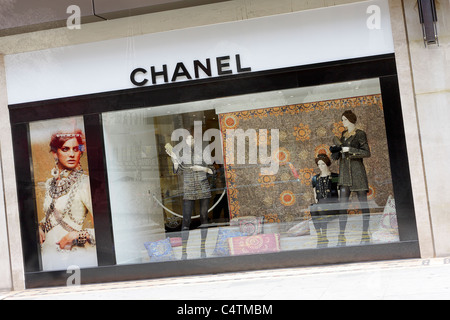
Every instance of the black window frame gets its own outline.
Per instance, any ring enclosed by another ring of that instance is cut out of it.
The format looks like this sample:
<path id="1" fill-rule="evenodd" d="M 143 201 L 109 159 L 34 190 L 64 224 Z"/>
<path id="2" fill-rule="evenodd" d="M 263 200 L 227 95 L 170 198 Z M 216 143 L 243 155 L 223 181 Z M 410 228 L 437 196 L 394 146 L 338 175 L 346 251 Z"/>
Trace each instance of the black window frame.
<path id="1" fill-rule="evenodd" d="M 65 285 L 70 274 L 65 271 L 40 271 L 39 242 L 29 134 L 28 122 L 78 116 L 84 116 L 90 174 L 95 227 L 97 238 L 98 267 L 81 269 L 81 283 L 86 284 L 149 279 L 156 278 L 258 270 L 356 262 L 414 258 L 420 258 L 420 253 L 403 119 L 395 58 L 394 54 L 381 55 L 273 70 L 161 85 L 20 104 L 9 105 L 13 142 L 25 275 L 26 288 L 34 288 Z M 116 265 L 109 194 L 102 122 L 102 112 L 152 107 L 256 93 L 360 80 L 379 77 L 384 109 L 386 129 L 401 242 L 312 250 L 302 250 L 251 256 L 243 256 L 132 265 Z"/>

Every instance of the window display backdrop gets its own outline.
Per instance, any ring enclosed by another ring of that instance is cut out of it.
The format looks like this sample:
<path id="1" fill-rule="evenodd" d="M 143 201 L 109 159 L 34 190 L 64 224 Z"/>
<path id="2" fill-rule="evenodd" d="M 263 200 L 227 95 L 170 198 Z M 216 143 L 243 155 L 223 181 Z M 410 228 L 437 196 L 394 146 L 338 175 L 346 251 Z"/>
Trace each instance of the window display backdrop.
<path id="1" fill-rule="evenodd" d="M 381 95 L 373 95 L 317 102 L 222 114 L 220 118 L 222 130 L 226 142 L 226 130 L 239 128 L 245 130 L 251 129 L 280 128 L 280 146 L 275 155 L 279 161 L 280 167 L 276 174 L 270 175 L 261 175 L 260 170 L 262 165 L 257 165 L 252 168 L 248 166 L 226 165 L 226 174 L 230 191 L 231 217 L 237 217 L 257 213 L 265 216 L 267 221 L 278 222 L 287 222 L 296 220 L 300 213 L 298 204 L 309 204 L 314 202 L 313 195 L 311 191 L 311 181 L 317 170 L 314 165 L 314 160 L 321 154 L 325 154 L 331 159 L 330 147 L 333 143 L 333 136 L 340 137 L 345 130 L 341 118 L 343 111 L 352 110 L 358 115 L 358 127 L 370 136 L 369 143 L 372 154 L 381 156 L 373 156 L 366 160 L 366 167 L 369 174 L 370 186 L 369 199 L 374 199 L 379 206 L 386 204 L 389 195 L 393 194 Z M 274 193 L 281 195 L 284 191 L 294 196 L 288 203 L 281 198 L 276 201 L 272 198 Z M 251 186 L 260 185 L 254 191 L 238 189 L 238 186 Z M 338 161 L 333 161 L 331 171 L 339 172 Z M 280 188 L 272 189 L 282 181 Z M 265 209 L 261 210 L 260 204 L 265 204 Z M 355 207 L 351 214 L 358 213 Z"/>
<path id="2" fill-rule="evenodd" d="M 377 79 L 290 90 L 279 92 L 264 95 L 265 101 L 258 104 L 252 101 L 247 105 L 220 107 L 220 121 L 224 144 L 225 168 L 230 216 L 232 221 L 257 217 L 264 223 L 264 228 L 281 233 L 281 250 L 295 250 L 311 248 L 317 244 L 319 248 L 331 246 L 353 245 L 399 241 L 398 228 L 381 90 Z M 228 136 L 230 130 L 240 130 L 245 133 L 255 130 L 254 143 L 259 146 L 269 144 L 269 155 L 279 163 L 273 172 L 264 173 L 261 169 L 268 166 L 260 161 L 250 165 L 250 155 L 251 134 L 246 134 L 248 141 L 244 164 L 236 164 L 235 159 L 239 157 L 235 144 L 240 142 L 233 137 Z M 332 154 L 330 147 L 337 144 L 336 139 L 348 142 L 357 140 L 356 136 L 366 136 L 366 153 L 362 154 L 363 150 L 352 150 L 349 156 Z M 329 202 L 330 190 L 320 190 L 317 180 L 329 178 L 321 172 L 317 162 L 319 158 L 328 161 L 329 171 L 335 178 L 336 199 Z M 346 128 L 342 119 L 343 112 L 355 114 L 355 133 L 344 139 Z M 272 136 L 261 134 L 268 130 L 278 129 L 278 144 L 271 146 Z M 316 202 L 328 203 L 325 207 L 317 204 L 324 211 L 316 217 Z M 352 183 L 345 181 L 346 174 L 353 183 L 350 194 L 346 193 L 344 187 Z M 285 97 L 287 105 L 282 105 L 282 99 L 274 99 L 277 95 Z M 350 168 L 346 167 L 347 161 L 357 163 L 352 163 Z M 365 180 L 365 186 L 360 185 L 361 178 Z M 321 191 L 328 195 L 317 197 Z M 303 237 L 295 239 L 295 235 Z"/>
<path id="3" fill-rule="evenodd" d="M 349 109 L 357 115 L 357 129 L 366 132 L 371 155 L 363 161 L 369 183 L 367 197 L 369 210 L 376 215 L 376 220 L 379 225 L 381 215 L 386 212 L 393 196 L 393 190 L 381 95 L 374 95 L 354 97 L 261 109 L 221 114 L 220 119 L 225 142 L 224 153 L 228 152 L 228 144 L 233 142 L 226 139 L 226 131 L 232 129 L 240 129 L 245 130 L 254 129 L 279 128 L 279 149 L 274 150 L 273 156 L 279 163 L 279 169 L 273 174 L 261 174 L 262 164 L 252 166 L 235 164 L 225 165 L 225 174 L 227 178 L 229 208 L 232 219 L 241 217 L 254 216 L 262 217 L 266 224 L 276 223 L 281 226 L 280 231 L 289 233 L 289 229 L 300 221 L 311 219 L 310 207 L 315 201 L 316 196 L 312 190 L 312 180 L 320 171 L 314 161 L 321 155 L 325 155 L 331 160 L 330 146 L 334 145 L 334 137 L 341 137 L 345 129 L 342 120 L 342 114 Z M 343 210 L 340 215 L 361 215 L 366 207 L 359 204 L 354 191 L 352 201 L 339 209 L 339 199 L 335 204 L 335 210 Z M 376 241 L 399 241 L 395 223 L 385 230 L 388 234 L 386 238 L 376 237 Z M 360 244 L 362 226 L 353 230 L 352 241 L 347 243 Z M 339 161 L 331 161 L 330 171 L 337 174 L 344 174 L 345 168 L 340 172 Z M 271 141 L 270 137 L 263 137 L 259 136 L 256 143 Z M 376 224 L 369 233 L 383 231 Z M 390 212 L 393 219 L 396 219 L 395 212 Z M 236 157 L 236 153 L 226 155 Z"/>

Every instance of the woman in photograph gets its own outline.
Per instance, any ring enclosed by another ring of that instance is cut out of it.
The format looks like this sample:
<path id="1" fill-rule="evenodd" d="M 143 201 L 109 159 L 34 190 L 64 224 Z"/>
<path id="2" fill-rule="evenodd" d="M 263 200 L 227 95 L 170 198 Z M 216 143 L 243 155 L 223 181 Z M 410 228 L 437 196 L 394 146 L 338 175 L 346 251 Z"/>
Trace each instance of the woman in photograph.
<path id="1" fill-rule="evenodd" d="M 73 132 L 52 134 L 50 144 L 50 152 L 54 161 L 54 167 L 51 171 L 52 178 L 48 179 L 46 183 L 46 191 L 44 203 L 45 218 L 41 221 L 39 228 L 42 262 L 44 271 L 55 270 L 62 270 L 70 266 L 86 267 L 97 266 L 94 229 L 83 228 L 88 218 L 93 221 L 91 196 L 89 178 L 82 169 L 80 161 L 85 151 L 85 139 L 81 129 Z"/>
<path id="2" fill-rule="evenodd" d="M 333 153 L 332 157 L 336 160 L 340 159 L 339 184 L 341 202 L 343 206 L 342 210 L 344 211 L 348 208 L 349 200 L 351 193 L 356 193 L 363 213 L 363 226 L 361 244 L 365 244 L 370 243 L 369 225 L 370 223 L 370 212 L 367 201 L 367 194 L 369 191 L 368 179 L 363 159 L 371 156 L 370 150 L 366 134 L 364 131 L 356 128 L 357 117 L 351 110 L 347 110 L 342 115 L 342 121 L 345 129 L 340 138 L 335 138 L 336 145 L 330 148 Z M 344 234 L 340 233 L 339 240 L 341 245 L 346 243 Z M 340 223 L 343 225 L 347 222 L 346 214 L 342 214 Z"/>

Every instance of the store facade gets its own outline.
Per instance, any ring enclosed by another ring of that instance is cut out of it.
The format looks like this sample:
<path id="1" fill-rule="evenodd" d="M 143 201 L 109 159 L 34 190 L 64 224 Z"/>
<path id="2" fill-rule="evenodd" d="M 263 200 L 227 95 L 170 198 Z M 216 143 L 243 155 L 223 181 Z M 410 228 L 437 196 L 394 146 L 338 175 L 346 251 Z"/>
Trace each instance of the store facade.
<path id="1" fill-rule="evenodd" d="M 25 288 L 66 285 L 74 268 L 81 271 L 81 284 L 349 262 L 421 257 L 420 248 L 395 45 L 392 34 L 389 1 L 376 0 L 234 22 L 130 37 L 5 56 L 6 82 L 12 139 Z"/>

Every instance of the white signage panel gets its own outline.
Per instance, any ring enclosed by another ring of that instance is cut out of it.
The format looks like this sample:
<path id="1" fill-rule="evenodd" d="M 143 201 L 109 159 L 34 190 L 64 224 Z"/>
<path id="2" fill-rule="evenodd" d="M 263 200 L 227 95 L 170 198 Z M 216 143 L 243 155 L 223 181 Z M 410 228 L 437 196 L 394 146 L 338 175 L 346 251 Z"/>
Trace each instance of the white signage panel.
<path id="1" fill-rule="evenodd" d="M 260 18 L 118 39 L 6 56 L 7 87 L 9 104 L 14 104 L 148 86 L 236 74 L 244 72 L 253 72 L 390 53 L 394 52 L 388 0 L 373 0 L 349 4 Z"/>

